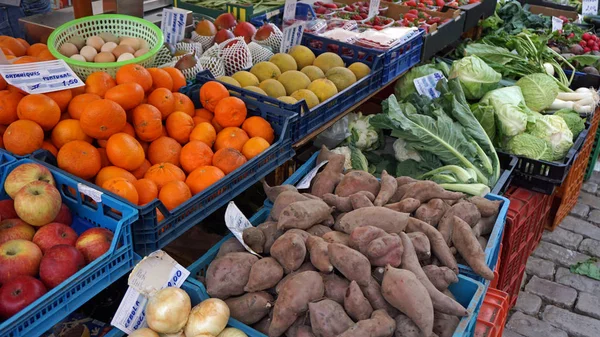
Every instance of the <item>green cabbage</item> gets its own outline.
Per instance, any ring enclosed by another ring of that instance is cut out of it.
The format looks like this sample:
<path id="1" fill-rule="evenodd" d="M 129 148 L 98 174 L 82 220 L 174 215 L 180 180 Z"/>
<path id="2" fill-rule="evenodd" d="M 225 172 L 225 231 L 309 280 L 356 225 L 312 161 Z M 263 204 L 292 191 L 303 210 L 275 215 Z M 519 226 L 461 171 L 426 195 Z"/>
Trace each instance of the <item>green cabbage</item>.
<path id="1" fill-rule="evenodd" d="M 585 128 L 585 120 L 581 118 L 577 112 L 573 110 L 569 109 L 561 109 L 554 114 L 563 118 L 573 134 L 573 142 Z"/>
<path id="2" fill-rule="evenodd" d="M 515 105 L 508 103 L 497 102 L 493 97 L 491 100 L 492 104 L 495 108 L 495 115 L 498 122 L 498 128 L 501 135 L 507 137 L 512 137 L 524 132 L 527 126 L 527 115 L 522 105 Z"/>
<path id="3" fill-rule="evenodd" d="M 477 103 L 473 105 L 472 104 L 471 109 L 474 115 L 482 126 L 488 136 L 493 143 L 496 137 L 496 126 L 494 112 L 494 108 L 488 105 L 487 105 Z"/>
<path id="4" fill-rule="evenodd" d="M 521 90 L 527 107 L 534 111 L 539 112 L 544 110 L 551 106 L 558 94 L 559 88 L 554 79 L 547 74 L 539 73 L 535 73 L 523 77 L 516 82 L 516 84 Z"/>
<path id="5" fill-rule="evenodd" d="M 396 82 L 395 89 L 395 94 L 397 98 L 401 101 L 405 99 L 412 94 L 417 92 L 414 83 L 414 79 L 429 75 L 441 71 L 446 77 L 448 74 L 448 67 L 444 62 L 437 64 L 427 64 L 420 66 L 412 68 L 409 72 L 404 75 Z"/>
<path id="6" fill-rule="evenodd" d="M 553 115 L 544 115 L 539 117 L 536 122 L 528 126 L 527 131 L 530 134 L 546 141 L 550 144 L 552 151 L 552 160 L 562 160 L 573 145 L 573 134 L 562 117 Z"/>
<path id="7" fill-rule="evenodd" d="M 523 156 L 531 159 L 552 161 L 553 154 L 551 145 L 547 141 L 526 133 L 524 133 L 511 138 L 506 145 L 506 150 L 515 155 Z"/>
<path id="8" fill-rule="evenodd" d="M 502 75 L 489 66 L 477 56 L 472 55 L 453 62 L 450 74 L 450 78 L 458 78 L 463 89 L 466 98 L 472 100 L 481 99 L 484 95 L 486 93 L 496 88 L 499 82 L 502 78 Z"/>

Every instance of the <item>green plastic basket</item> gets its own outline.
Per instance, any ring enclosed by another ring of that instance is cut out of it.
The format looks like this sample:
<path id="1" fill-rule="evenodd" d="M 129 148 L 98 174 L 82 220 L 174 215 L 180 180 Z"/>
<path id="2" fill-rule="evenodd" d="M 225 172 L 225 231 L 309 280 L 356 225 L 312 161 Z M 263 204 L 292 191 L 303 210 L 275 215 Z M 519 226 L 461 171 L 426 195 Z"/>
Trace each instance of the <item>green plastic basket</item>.
<path id="1" fill-rule="evenodd" d="M 64 60 L 83 81 L 91 74 L 95 72 L 106 72 L 112 76 L 115 76 L 117 70 L 121 67 L 128 64 L 139 64 L 145 67 L 152 67 L 154 64 L 155 56 L 164 44 L 164 37 L 162 32 L 159 27 L 149 21 L 131 16 L 115 14 L 102 14 L 83 18 L 67 22 L 54 30 L 54 32 L 49 36 L 47 46 L 54 57 Z M 102 63 L 85 62 L 74 60 L 65 56 L 58 52 L 59 48 L 74 36 L 80 36 L 85 39 L 99 34 L 105 32 L 109 32 L 119 37 L 122 36 L 141 38 L 147 41 L 150 50 L 145 54 L 134 59 L 120 62 Z"/>

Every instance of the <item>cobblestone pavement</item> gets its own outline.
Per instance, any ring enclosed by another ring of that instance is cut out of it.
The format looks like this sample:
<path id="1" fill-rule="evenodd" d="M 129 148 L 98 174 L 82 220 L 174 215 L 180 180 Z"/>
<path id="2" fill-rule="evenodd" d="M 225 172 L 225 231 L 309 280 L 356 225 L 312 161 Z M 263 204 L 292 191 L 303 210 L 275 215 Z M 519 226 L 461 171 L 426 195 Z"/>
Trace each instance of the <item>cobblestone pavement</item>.
<path id="1" fill-rule="evenodd" d="M 583 185 L 579 201 L 570 214 L 553 232 L 545 232 L 539 245 L 528 260 L 521 290 L 515 306 L 511 312 L 502 337 L 600 337 L 600 281 L 583 276 L 571 273 L 569 267 L 576 262 L 583 261 L 591 257 L 600 257 L 600 173 L 594 172 L 592 178 Z"/>

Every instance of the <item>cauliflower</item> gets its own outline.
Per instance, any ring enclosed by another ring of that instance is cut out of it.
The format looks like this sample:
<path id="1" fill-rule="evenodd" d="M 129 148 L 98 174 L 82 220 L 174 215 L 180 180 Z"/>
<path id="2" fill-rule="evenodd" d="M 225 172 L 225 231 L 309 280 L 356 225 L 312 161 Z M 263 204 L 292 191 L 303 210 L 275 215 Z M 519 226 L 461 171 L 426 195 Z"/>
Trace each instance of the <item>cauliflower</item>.
<path id="1" fill-rule="evenodd" d="M 349 115 L 349 122 L 348 129 L 352 135 L 346 141 L 362 151 L 369 151 L 374 150 L 380 146 L 379 131 L 370 125 L 369 120 L 373 115 L 363 117 L 361 111 L 357 114 L 353 114 Z"/>
<path id="2" fill-rule="evenodd" d="M 349 147 L 347 146 L 341 146 L 331 150 L 332 153 L 341 154 L 345 156 L 344 169 L 346 170 L 350 170 L 352 169 L 351 156 L 351 151 Z"/>
<path id="3" fill-rule="evenodd" d="M 331 150 L 331 152 L 344 155 L 345 158 L 344 167 L 345 170 L 359 170 L 368 171 L 368 162 L 366 158 L 362 152 L 358 149 L 354 147 L 350 146 L 343 146 Z"/>
<path id="4" fill-rule="evenodd" d="M 414 150 L 406 148 L 407 142 L 403 139 L 398 138 L 394 141 L 393 146 L 395 159 L 401 162 L 408 160 L 413 160 L 417 162 L 421 162 L 421 158 L 418 152 Z"/>

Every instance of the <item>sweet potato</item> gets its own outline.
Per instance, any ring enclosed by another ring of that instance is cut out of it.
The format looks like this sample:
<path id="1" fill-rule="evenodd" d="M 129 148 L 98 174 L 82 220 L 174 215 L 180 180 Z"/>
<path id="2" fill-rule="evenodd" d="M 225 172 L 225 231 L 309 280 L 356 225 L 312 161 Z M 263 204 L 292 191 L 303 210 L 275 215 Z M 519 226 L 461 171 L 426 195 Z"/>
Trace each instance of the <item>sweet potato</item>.
<path id="1" fill-rule="evenodd" d="M 349 239 L 349 247 L 350 247 L 364 254 L 367 250 L 368 245 L 374 240 L 381 237 L 385 236 L 387 233 L 383 230 L 377 227 L 371 226 L 364 226 L 360 227 L 356 227 L 351 233 Z"/>
<path id="2" fill-rule="evenodd" d="M 306 232 L 310 234 L 315 236 L 322 237 L 324 234 L 332 231 L 329 227 L 322 225 L 318 224 L 316 225 L 315 225 L 306 230 Z"/>
<path id="3" fill-rule="evenodd" d="M 295 186 L 291 185 L 287 185 L 273 186 L 274 187 L 269 186 L 264 177 L 261 181 L 264 191 L 267 197 L 271 202 L 275 201 L 279 194 L 285 191 L 291 191 L 298 192 Z"/>
<path id="4" fill-rule="evenodd" d="M 485 250 L 487 246 L 488 240 L 485 238 L 480 236 L 480 237 L 477 238 L 477 239 L 480 244 L 481 248 L 485 251 Z"/>
<path id="5" fill-rule="evenodd" d="M 335 301 L 343 305 L 346 291 L 349 286 L 350 282 L 346 279 L 339 276 L 334 273 L 329 274 L 322 274 L 325 290 L 325 297 Z"/>
<path id="6" fill-rule="evenodd" d="M 341 244 L 347 246 L 349 245 L 349 235 L 345 233 L 337 231 L 332 231 L 327 233 L 326 233 L 321 237 L 328 243 L 336 243 Z"/>
<path id="7" fill-rule="evenodd" d="M 415 218 L 409 218 L 406 230 L 408 232 L 422 232 L 428 237 L 433 255 L 439 259 L 442 264 L 448 267 L 458 275 L 458 266 L 454 257 L 445 241 L 439 231 L 430 225 L 422 221 Z"/>
<path id="8" fill-rule="evenodd" d="M 339 155 L 335 153 L 330 151 L 325 145 L 322 145 L 319 153 L 316 159 L 316 163 L 317 165 L 326 160 L 330 160 L 331 155 L 332 156 Z"/>
<path id="9" fill-rule="evenodd" d="M 465 201 L 461 201 L 452 206 L 444 215 L 441 219 L 438 225 L 438 230 L 443 236 L 446 243 L 450 244 L 452 238 L 453 226 L 453 217 L 457 216 L 466 222 L 471 227 L 475 226 L 481 217 L 479 211 L 475 205 L 469 202 Z"/>
<path id="10" fill-rule="evenodd" d="M 312 328 L 310 326 L 310 318 L 304 315 L 297 319 L 289 329 L 285 332 L 286 337 L 316 337 L 312 332 Z"/>
<path id="11" fill-rule="evenodd" d="M 482 235 L 487 235 L 491 234 L 494 228 L 497 216 L 489 216 L 491 217 L 482 218 L 478 221 L 476 225 L 472 227 L 472 230 L 475 236 L 478 237 Z"/>
<path id="12" fill-rule="evenodd" d="M 427 290 L 414 274 L 410 271 L 387 266 L 385 272 L 382 284 L 382 294 L 386 301 L 413 320 L 420 330 L 423 336 L 430 336 L 433 328 L 434 316 L 432 301 Z"/>
<path id="13" fill-rule="evenodd" d="M 418 180 L 408 176 L 402 176 L 396 178 L 397 184 L 398 187 L 411 183 L 417 182 Z"/>
<path id="14" fill-rule="evenodd" d="M 251 268 L 249 278 L 244 290 L 247 292 L 255 292 L 268 289 L 276 286 L 283 277 L 284 271 L 280 264 L 272 257 L 266 257 L 254 263 Z"/>
<path id="15" fill-rule="evenodd" d="M 398 212 L 407 213 L 412 213 L 418 209 L 421 204 L 418 200 L 412 198 L 408 198 L 399 202 L 388 204 L 383 207 L 385 207 L 393 210 Z"/>
<path id="16" fill-rule="evenodd" d="M 378 180 L 374 176 L 367 172 L 358 170 L 356 171 L 352 171 L 344 175 L 344 176 L 335 189 L 335 194 L 339 196 L 344 197 L 349 196 L 356 193 L 360 191 L 368 191 L 374 195 L 378 195 L 380 188 L 380 184 Z"/>
<path id="17" fill-rule="evenodd" d="M 484 252 L 476 238 L 473 234 L 469 225 L 459 217 L 454 216 L 453 223 L 454 230 L 452 236 L 452 241 L 457 250 L 476 274 L 481 276 L 488 280 L 493 280 L 494 276 L 493 271 L 487 266 Z"/>
<path id="18" fill-rule="evenodd" d="M 398 314 L 398 310 L 389 304 L 384 298 L 381 291 L 381 287 L 379 283 L 372 277 L 369 283 L 367 286 L 360 286 L 361 290 L 370 303 L 374 310 L 385 310 L 389 315 L 393 317 Z"/>
<path id="19" fill-rule="evenodd" d="M 306 256 L 306 249 L 304 237 L 296 233 L 288 231 L 278 238 L 274 243 L 270 250 L 271 256 L 275 258 L 284 269 L 284 272 L 287 274 L 296 270 L 302 265 Z"/>
<path id="20" fill-rule="evenodd" d="M 309 236 L 306 242 L 306 247 L 309 252 L 310 258 L 311 263 L 320 271 L 324 273 L 329 273 L 333 271 L 333 267 L 329 260 L 328 251 L 328 244 L 322 238 L 315 236 Z"/>
<path id="21" fill-rule="evenodd" d="M 354 323 L 350 317 L 346 313 L 340 304 L 330 299 L 325 299 L 318 302 L 309 303 L 308 307 L 309 307 L 310 320 L 313 333 L 318 337 L 336 337 L 353 325 Z"/>
<path id="22" fill-rule="evenodd" d="M 450 207 L 444 200 L 437 198 L 429 200 L 426 204 L 422 204 L 415 212 L 415 217 L 433 226 L 437 226 L 440 220 L 445 213 Z M 411 199 L 405 199 L 408 200 L 413 200 Z"/>
<path id="23" fill-rule="evenodd" d="M 370 242 L 365 253 L 371 265 L 381 267 L 389 265 L 396 267 L 400 265 L 403 253 L 403 246 L 398 234 L 387 234 L 384 236 L 376 239 Z"/>
<path id="24" fill-rule="evenodd" d="M 328 219 L 331 214 L 332 210 L 324 201 L 316 199 L 311 199 L 309 200 L 293 202 L 283 209 L 279 215 L 278 222 L 278 229 L 285 230 L 294 228 L 306 230 L 312 226 Z"/>
<path id="25" fill-rule="evenodd" d="M 403 184 L 398 186 L 395 193 L 394 194 L 390 199 L 388 202 L 391 203 L 395 203 L 401 201 L 408 190 L 409 190 L 413 187 L 416 182 L 417 181 L 409 183 Z"/>
<path id="26" fill-rule="evenodd" d="M 416 252 L 419 261 L 423 261 L 429 259 L 431 256 L 431 250 L 430 243 L 428 237 L 424 233 L 418 232 L 411 233 L 407 233 L 408 237 L 410 238 Z"/>
<path id="27" fill-rule="evenodd" d="M 272 296 L 266 292 L 261 291 L 259 292 L 251 292 L 238 297 L 233 297 L 225 300 L 225 302 L 229 308 L 231 317 L 245 324 L 250 325 L 258 322 L 269 314 L 274 300 Z"/>
<path id="28" fill-rule="evenodd" d="M 281 213 L 284 209 L 292 203 L 299 201 L 311 200 L 311 199 L 297 192 L 291 191 L 285 191 L 280 193 L 277 198 L 273 204 L 273 208 L 271 209 L 270 216 L 274 221 L 278 221 Z"/>
<path id="29" fill-rule="evenodd" d="M 305 326 L 307 325 L 298 327 L 296 331 L 295 330 L 295 335 L 289 335 L 288 333 L 287 337 L 315 337 L 310 326 Z"/>
<path id="30" fill-rule="evenodd" d="M 351 248 L 340 244 L 333 243 L 328 245 L 328 251 L 331 264 L 343 275 L 350 281 L 355 281 L 360 285 L 367 286 L 371 278 L 371 266 L 368 259 L 361 253 Z"/>
<path id="31" fill-rule="evenodd" d="M 325 194 L 334 192 L 335 188 L 343 179 L 343 173 L 345 158 L 343 155 L 339 155 L 335 154 L 330 156 L 329 160 L 322 172 L 318 173 L 311 183 L 311 194 L 320 198 Z"/>
<path id="32" fill-rule="evenodd" d="M 210 263 L 206 273 L 206 286 L 209 296 L 221 299 L 225 299 L 231 296 L 240 295 L 244 293 L 244 288 L 248 281 L 252 265 L 258 261 L 258 257 L 252 254 L 244 252 L 234 252 L 216 259 Z"/>
<path id="33" fill-rule="evenodd" d="M 295 275 L 286 282 L 282 287 L 274 306 L 272 319 L 268 335 L 271 337 L 280 337 L 290 327 L 299 316 L 308 310 L 308 303 L 315 301 L 323 297 L 324 293 L 324 287 L 322 277 L 318 272 L 306 271 Z"/>
<path id="34" fill-rule="evenodd" d="M 465 196 L 463 193 L 446 191 L 443 187 L 432 181 L 418 181 L 403 195 L 402 199 L 411 198 L 419 200 L 421 203 L 425 203 L 432 199 L 437 198 L 443 199 L 456 200 L 464 198 Z"/>
<path id="35" fill-rule="evenodd" d="M 268 330 L 271 323 L 271 318 L 268 316 L 266 316 L 258 322 L 252 325 L 252 328 L 264 334 L 268 334 Z"/>
<path id="36" fill-rule="evenodd" d="M 347 213 L 339 222 L 336 229 L 349 234 L 357 227 L 364 226 L 372 226 L 380 228 L 389 233 L 401 233 L 406 227 L 409 216 L 409 213 L 400 213 L 384 207 L 365 207 Z"/>
<path id="37" fill-rule="evenodd" d="M 364 195 L 357 193 L 353 194 L 349 198 L 352 204 L 353 209 L 355 210 L 360 208 L 369 207 L 373 207 L 373 203 Z"/>
<path id="38" fill-rule="evenodd" d="M 216 257 L 217 258 L 221 257 L 229 253 L 236 252 L 246 252 L 246 250 L 242 244 L 238 241 L 236 237 L 231 237 L 222 244 Z"/>
<path id="39" fill-rule="evenodd" d="M 390 199 L 395 193 L 398 186 L 396 179 L 392 176 L 388 174 L 386 170 L 383 170 L 381 176 L 381 185 L 380 190 L 374 202 L 374 206 L 382 206 L 388 203 Z"/>
<path id="40" fill-rule="evenodd" d="M 458 317 L 441 313 L 436 311 L 434 314 L 434 324 L 433 331 L 440 337 L 452 337 L 458 326 L 461 320 Z"/>
<path id="41" fill-rule="evenodd" d="M 474 196 L 468 199 L 468 200 L 475 205 L 478 209 L 482 217 L 488 217 L 495 216 L 498 214 L 500 206 L 502 203 L 502 201 L 498 200 L 495 201 L 489 200 L 483 197 L 478 196 Z"/>
<path id="42" fill-rule="evenodd" d="M 427 265 L 422 268 L 425 273 L 427 277 L 431 282 L 438 290 L 443 292 L 444 290 L 448 289 L 449 285 L 458 282 L 458 277 L 453 271 L 446 267 L 440 267 L 432 265 Z"/>
<path id="43" fill-rule="evenodd" d="M 368 319 L 373 311 L 373 310 L 369 302 L 364 295 L 356 282 L 352 281 L 350 285 L 346 291 L 344 298 L 344 309 L 353 320 L 358 321 Z"/>
<path id="44" fill-rule="evenodd" d="M 295 271 L 284 276 L 275 287 L 275 293 L 278 294 L 285 283 L 286 282 L 295 275 L 302 272 L 307 271 L 317 271 L 310 261 L 306 261 Z"/>
<path id="45" fill-rule="evenodd" d="M 351 203 L 350 197 L 341 197 L 331 193 L 327 193 L 322 196 L 323 201 L 324 201 L 330 206 L 335 207 L 336 211 L 341 212 L 348 212 L 353 210 L 352 201 Z M 367 191 L 360 191 L 354 194 L 360 194 L 365 196 L 371 201 L 375 200 L 375 196 L 371 193 Z"/>
<path id="46" fill-rule="evenodd" d="M 264 253 L 264 246 L 266 239 L 264 234 L 262 230 L 257 227 L 250 227 L 243 230 L 243 239 L 244 243 L 250 247 L 255 253 L 260 254 Z"/>
<path id="47" fill-rule="evenodd" d="M 380 285 L 382 281 L 385 269 L 384 267 L 378 267 L 373 269 L 372 274 L 373 277 Z"/>
<path id="48" fill-rule="evenodd" d="M 418 326 L 407 316 L 403 314 L 399 314 L 395 319 L 396 324 L 396 328 L 395 332 L 394 337 L 422 337 L 421 332 Z"/>
<path id="49" fill-rule="evenodd" d="M 283 231 L 277 229 L 277 222 L 271 221 L 267 221 L 263 223 L 256 226 L 264 233 L 265 239 L 263 250 L 263 254 L 270 254 L 271 247 L 277 238 L 283 234 Z"/>
<path id="50" fill-rule="evenodd" d="M 394 320 L 383 310 L 378 310 L 373 312 L 370 319 L 362 320 L 358 322 L 339 336 L 343 337 L 391 337 L 395 330 L 396 324 Z"/>
<path id="51" fill-rule="evenodd" d="M 335 222 L 335 217 L 334 219 L 333 214 L 330 214 L 321 224 L 328 227 L 332 227 L 333 226 Z"/>

